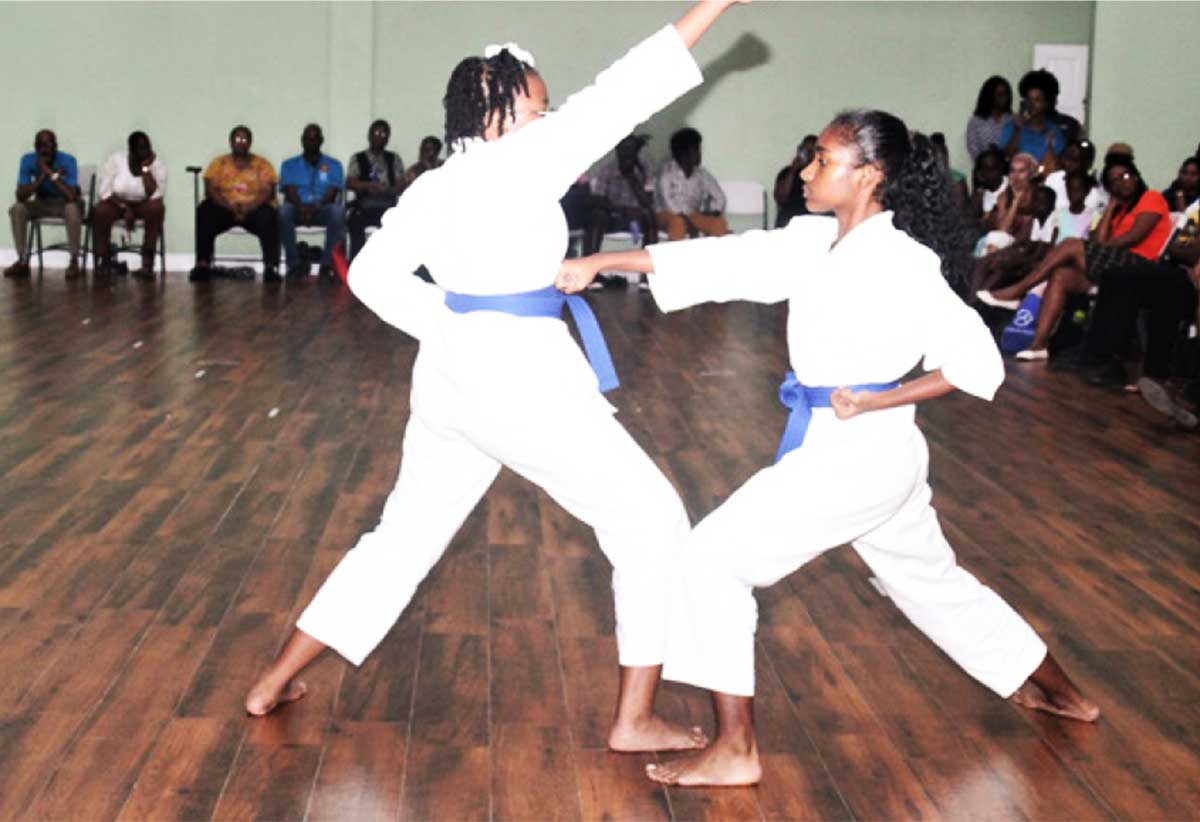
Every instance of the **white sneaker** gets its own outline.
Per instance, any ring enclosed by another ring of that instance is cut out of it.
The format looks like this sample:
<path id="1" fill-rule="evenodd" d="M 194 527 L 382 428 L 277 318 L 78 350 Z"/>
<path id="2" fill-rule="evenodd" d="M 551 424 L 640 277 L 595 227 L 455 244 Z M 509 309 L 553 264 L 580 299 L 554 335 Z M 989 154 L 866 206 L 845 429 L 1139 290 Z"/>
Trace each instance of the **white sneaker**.
<path id="1" fill-rule="evenodd" d="M 990 291 L 984 290 L 976 291 L 976 296 L 979 301 L 985 304 L 993 307 L 1011 310 L 1016 310 L 1020 304 L 1020 300 L 1003 300 L 995 298 Z"/>
<path id="2" fill-rule="evenodd" d="M 1023 361 L 1044 361 L 1048 359 L 1048 353 L 1047 349 L 1033 350 L 1035 349 L 1027 349 L 1015 353 L 1015 359 Z"/>

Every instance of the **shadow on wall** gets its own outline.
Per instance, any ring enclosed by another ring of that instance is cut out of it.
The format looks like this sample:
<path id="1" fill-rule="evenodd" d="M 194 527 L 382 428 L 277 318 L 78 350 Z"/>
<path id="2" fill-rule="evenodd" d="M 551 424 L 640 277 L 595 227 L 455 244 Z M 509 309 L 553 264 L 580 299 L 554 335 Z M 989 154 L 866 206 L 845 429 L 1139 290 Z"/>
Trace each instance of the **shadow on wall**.
<path id="1" fill-rule="evenodd" d="M 669 135 L 688 124 L 694 112 L 704 100 L 718 88 L 723 78 L 732 74 L 757 68 L 769 62 L 771 57 L 771 49 L 767 42 L 752 33 L 746 32 L 718 57 L 702 67 L 705 82 L 701 87 L 685 97 L 683 101 L 663 112 L 661 121 L 664 135 Z"/>

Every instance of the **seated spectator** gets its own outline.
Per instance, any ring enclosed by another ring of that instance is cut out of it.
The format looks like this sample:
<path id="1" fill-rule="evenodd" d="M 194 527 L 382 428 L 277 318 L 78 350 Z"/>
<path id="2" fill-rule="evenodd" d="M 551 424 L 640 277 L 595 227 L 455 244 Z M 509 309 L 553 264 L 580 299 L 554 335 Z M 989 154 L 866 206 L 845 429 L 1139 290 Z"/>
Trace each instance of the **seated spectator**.
<path id="1" fill-rule="evenodd" d="M 276 188 L 278 180 L 274 167 L 265 158 L 251 153 L 252 133 L 248 127 L 239 124 L 231 130 L 229 137 L 231 153 L 215 158 L 204 172 L 205 198 L 196 209 L 196 263 L 189 278 L 194 281 L 209 280 L 216 236 L 236 226 L 240 226 L 257 237 L 261 247 L 264 269 L 264 282 L 275 282 L 281 279 L 278 272 L 279 252 L 279 226 L 276 211 Z"/>
<path id="2" fill-rule="evenodd" d="M 999 75 L 988 78 L 980 89 L 973 114 L 969 119 L 966 129 L 967 150 L 972 162 L 976 162 L 981 153 L 990 148 L 997 148 L 1003 145 L 1000 140 L 1001 134 L 1011 121 L 1013 96 L 1011 86 L 1005 78 Z"/>
<path id="3" fill-rule="evenodd" d="M 1092 177 L 1092 168 L 1095 160 L 1095 146 L 1089 140 L 1077 140 L 1069 143 L 1059 158 L 1058 169 L 1046 175 L 1045 184 L 1055 191 L 1058 203 L 1062 206 L 1067 200 L 1066 179 L 1069 174 L 1082 173 Z M 1094 184 L 1084 207 L 1094 215 L 1100 215 L 1108 203 L 1108 197 L 1103 188 L 1092 178 Z"/>
<path id="4" fill-rule="evenodd" d="M 1042 302 L 1035 335 L 1028 350 L 1018 352 L 1017 357 L 1024 360 L 1047 360 L 1046 345 L 1070 294 L 1082 294 L 1101 282 L 1108 269 L 1137 265 L 1156 260 L 1164 248 L 1171 231 L 1168 207 L 1161 194 L 1147 188 L 1132 160 L 1113 154 L 1103 172 L 1103 180 L 1111 198 L 1092 240 L 1070 239 L 1055 247 L 1031 273 L 1015 285 L 993 292 L 981 291 L 977 296 L 986 304 L 1015 309 L 1023 295 L 1036 284 L 1048 279 L 1049 283 Z"/>
<path id="5" fill-rule="evenodd" d="M 658 236 L 653 194 L 646 188 L 651 179 L 639 155 L 649 137 L 634 134 L 623 138 L 616 146 L 614 159 L 600 167 L 591 180 L 591 212 L 585 240 L 584 254 L 592 254 L 600 250 L 604 233 L 612 231 L 632 231 L 642 248 L 657 241 Z"/>
<path id="6" fill-rule="evenodd" d="M 365 243 L 367 227 L 380 226 L 383 212 L 395 205 L 405 185 L 405 168 L 399 155 L 386 149 L 390 136 L 390 125 L 381 119 L 371 124 L 368 133 L 368 148 L 355 154 L 347 165 L 346 188 L 357 195 L 347 206 L 347 225 L 350 238 L 350 260 L 354 257 Z"/>
<path id="7" fill-rule="evenodd" d="M 1019 154 L 1011 159 L 1005 187 L 996 198 L 994 207 L 984 215 L 982 226 L 986 234 L 977 247 L 977 256 L 984 256 L 988 253 L 987 246 L 1006 247 L 1010 242 L 1028 239 L 1034 215 L 1034 192 L 1038 185 L 1036 160 L 1028 154 Z M 1010 239 L 1003 240 L 1004 235 Z"/>
<path id="8" fill-rule="evenodd" d="M 671 241 L 700 235 L 719 236 L 729 233 L 728 224 L 722 216 L 725 206 L 725 194 L 714 177 L 702 167 L 701 136 L 694 128 L 683 128 L 673 134 L 670 141 L 671 160 L 667 161 L 660 170 L 656 182 L 656 203 L 658 227 L 666 231 Z"/>
<path id="9" fill-rule="evenodd" d="M 1067 205 L 1059 208 L 1056 213 L 1057 243 L 1069 239 L 1087 239 L 1093 222 L 1103 211 L 1096 211 L 1087 204 L 1092 201 L 1092 192 L 1098 185 L 1091 175 L 1082 171 L 1076 171 L 1067 176 L 1065 186 Z"/>
<path id="10" fill-rule="evenodd" d="M 960 214 L 967 214 L 970 199 L 965 175 L 951 166 L 947 144 L 943 132 L 934 132 L 929 135 L 930 143 L 937 154 L 940 163 L 949 178 L 953 201 Z"/>
<path id="11" fill-rule="evenodd" d="M 777 209 L 776 228 L 782 228 L 794 217 L 809 214 L 804 193 L 804 182 L 800 178 L 800 173 L 814 158 L 818 136 L 810 134 L 805 136 L 797 147 L 795 156 L 790 164 L 779 171 L 775 180 L 773 194 Z"/>
<path id="12" fill-rule="evenodd" d="M 1062 130 L 1052 118 L 1059 90 L 1058 82 L 1050 72 L 1039 69 L 1025 73 L 1018 86 L 1022 99 L 1021 111 L 1014 115 L 1010 123 L 1003 128 L 999 137 L 1001 147 L 1010 159 L 1018 153 L 1029 154 L 1049 172 L 1057 168 L 1057 156 L 1065 149 L 1067 140 Z"/>
<path id="13" fill-rule="evenodd" d="M 334 248 L 342 241 L 345 231 L 345 212 L 340 200 L 344 179 L 342 164 L 336 159 L 322 153 L 323 135 L 320 125 L 308 123 L 301 135 L 302 154 L 285 160 L 281 167 L 280 184 L 284 200 L 278 211 L 280 236 L 284 249 L 289 279 L 304 277 L 309 273 L 309 261 L 300 259 L 295 230 L 297 226 L 324 226 L 326 230 L 319 271 L 321 278 L 333 279 L 332 258 Z"/>
<path id="14" fill-rule="evenodd" d="M 1044 257 L 1057 240 L 1058 234 L 1057 214 L 1055 210 L 1056 194 L 1046 186 L 1037 186 L 1032 195 L 1033 204 L 1031 226 L 1027 236 L 1019 240 L 1012 239 L 976 261 L 971 292 L 994 289 L 1018 280 Z"/>
<path id="15" fill-rule="evenodd" d="M 1079 361 L 1073 364 L 1083 370 L 1089 382 L 1101 386 L 1124 387 L 1129 382 L 1122 358 L 1137 333 L 1139 315 L 1144 316 L 1145 335 L 1142 368 L 1144 379 L 1138 383 L 1144 398 L 1160 410 L 1169 413 L 1178 408 L 1164 386 L 1171 373 L 1171 358 L 1182 324 L 1199 321 L 1196 289 L 1200 288 L 1200 242 L 1192 231 L 1182 231 L 1175 237 L 1161 260 L 1111 268 L 1103 275 Z M 1192 381 L 1185 392 L 1193 403 L 1200 399 L 1195 394 L 1198 387 L 1197 374 L 1184 374 Z M 1200 202 L 1193 202 L 1186 211 L 1190 224 L 1200 223 Z M 1190 428 L 1196 425 L 1195 413 L 1171 414 Z"/>
<path id="16" fill-rule="evenodd" d="M 17 178 L 16 201 L 9 211 L 13 240 L 17 254 L 17 261 L 4 270 L 5 277 L 28 277 L 30 273 L 28 250 L 26 244 L 29 220 L 49 217 L 60 218 L 65 222 L 70 260 L 66 272 L 66 277 L 71 280 L 80 276 L 79 258 L 82 221 L 81 201 L 76 160 L 72 155 L 58 150 L 56 136 L 51 130 L 41 130 L 35 135 L 34 150 L 21 156 Z"/>
<path id="17" fill-rule="evenodd" d="M 424 172 L 435 169 L 441 166 L 443 161 L 439 158 L 443 145 L 441 140 L 433 136 L 425 136 L 419 145 L 417 162 L 408 168 L 405 174 L 405 185 L 410 185 Z"/>
<path id="18" fill-rule="evenodd" d="M 92 211 L 95 269 L 96 277 L 111 273 L 110 247 L 112 226 L 118 220 L 124 220 L 129 231 L 136 220 L 143 220 L 144 229 L 141 253 L 142 267 L 132 273 L 136 277 L 153 279 L 155 255 L 165 216 L 164 202 L 166 181 L 165 165 L 153 150 L 150 139 L 144 132 L 135 131 L 128 136 L 127 151 L 112 154 L 99 170 L 97 185 L 97 200 Z"/>
<path id="19" fill-rule="evenodd" d="M 999 197 L 1007 188 L 1008 160 L 1000 149 L 985 149 L 976 160 L 972 174 L 972 193 L 970 207 L 970 214 L 979 231 L 983 231 L 983 220 L 994 208 Z"/>
<path id="20" fill-rule="evenodd" d="M 1172 212 L 1181 213 L 1186 211 L 1190 205 L 1200 198 L 1200 157 L 1191 157 L 1184 160 L 1179 170 L 1177 177 L 1168 188 L 1162 192 Z"/>

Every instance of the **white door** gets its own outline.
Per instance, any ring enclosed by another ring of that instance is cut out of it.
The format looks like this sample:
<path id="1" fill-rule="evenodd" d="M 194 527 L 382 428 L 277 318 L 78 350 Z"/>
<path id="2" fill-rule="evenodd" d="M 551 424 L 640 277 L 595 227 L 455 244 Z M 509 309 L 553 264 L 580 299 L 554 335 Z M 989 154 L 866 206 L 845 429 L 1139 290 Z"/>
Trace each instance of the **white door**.
<path id="1" fill-rule="evenodd" d="M 1057 109 L 1076 118 L 1082 124 L 1086 124 L 1087 102 L 1089 46 L 1085 45 L 1051 44 L 1039 44 L 1034 46 L 1033 67 L 1046 69 L 1056 76 L 1060 86 Z"/>

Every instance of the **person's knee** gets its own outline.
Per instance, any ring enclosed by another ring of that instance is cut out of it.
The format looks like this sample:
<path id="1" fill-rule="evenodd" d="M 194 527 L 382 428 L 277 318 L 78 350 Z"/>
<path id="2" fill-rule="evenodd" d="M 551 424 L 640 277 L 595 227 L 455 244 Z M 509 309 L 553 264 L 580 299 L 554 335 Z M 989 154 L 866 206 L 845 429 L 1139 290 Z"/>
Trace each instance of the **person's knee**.
<path id="1" fill-rule="evenodd" d="M 277 213 L 277 217 L 278 221 L 281 226 L 294 226 L 298 215 L 298 210 L 292 203 L 285 202 L 280 204 Z"/>
<path id="2" fill-rule="evenodd" d="M 325 206 L 327 224 L 331 225 L 340 226 L 345 225 L 346 215 L 344 206 L 339 203 L 332 203 Z"/>
<path id="3" fill-rule="evenodd" d="M 93 223 L 97 226 L 111 225 L 119 215 L 118 209 L 113 205 L 105 200 L 94 205 L 92 211 Z"/>
<path id="4" fill-rule="evenodd" d="M 165 207 L 164 202 L 160 199 L 154 199 L 146 202 L 141 206 L 142 219 L 149 221 L 154 221 L 161 222 L 165 215 Z"/>
<path id="5" fill-rule="evenodd" d="M 21 202 L 16 202 L 10 207 L 9 212 L 10 216 L 23 219 L 28 219 L 28 209 L 25 203 Z"/>

